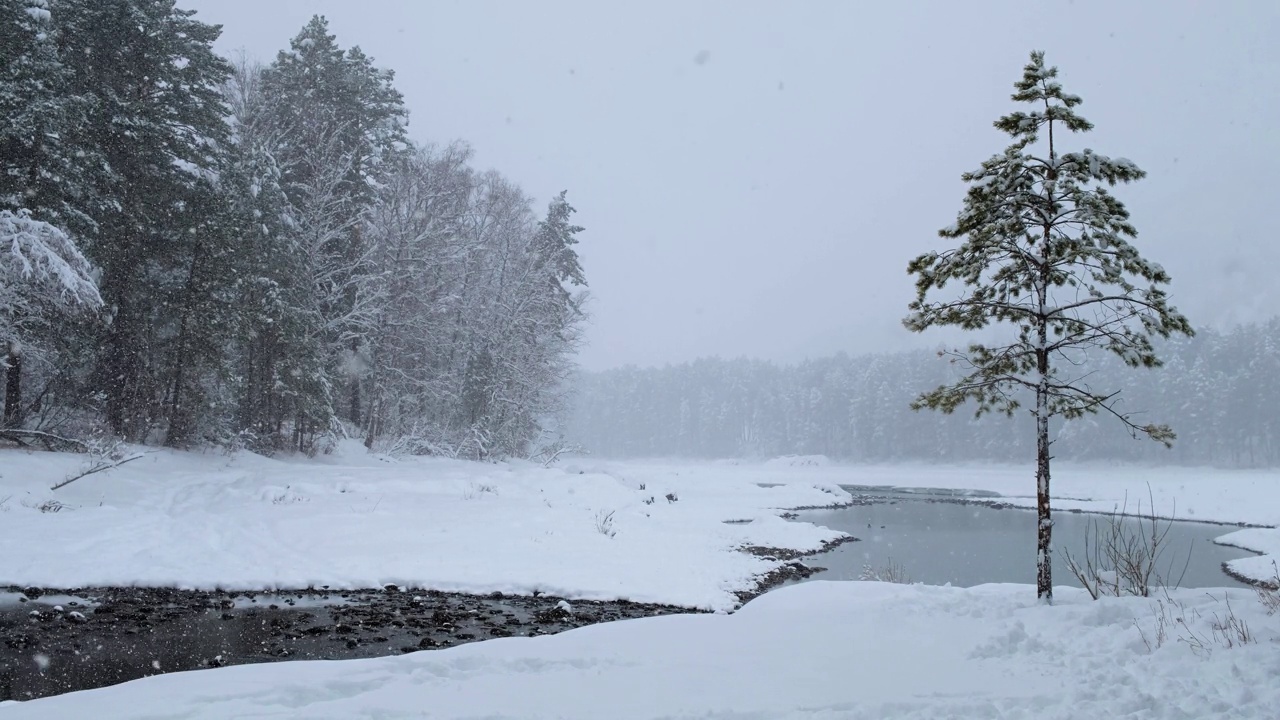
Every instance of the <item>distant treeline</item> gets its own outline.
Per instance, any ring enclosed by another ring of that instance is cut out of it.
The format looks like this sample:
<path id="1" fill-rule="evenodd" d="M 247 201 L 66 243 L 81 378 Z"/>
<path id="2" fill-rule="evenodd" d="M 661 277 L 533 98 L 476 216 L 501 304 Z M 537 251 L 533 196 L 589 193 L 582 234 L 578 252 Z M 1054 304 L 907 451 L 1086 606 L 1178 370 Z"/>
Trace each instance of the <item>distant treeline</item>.
<path id="1" fill-rule="evenodd" d="M 703 458 L 820 454 L 849 461 L 1028 461 L 1035 456 L 1033 424 L 1024 413 L 974 419 L 971 407 L 962 407 L 952 417 L 908 407 L 915 396 L 955 377 L 957 370 L 934 351 L 916 351 L 852 356 L 843 354 L 786 366 L 755 360 L 704 359 L 660 368 L 626 368 L 580 375 L 567 435 L 593 454 L 611 457 L 664 456 Z M 1130 437 L 1120 423 L 1103 414 L 1055 424 L 1053 452 L 1056 458 L 1075 460 L 1111 460 L 1233 467 L 1280 466 L 1280 356 L 1280 317 L 1261 325 L 1241 326 L 1229 332 L 1201 331 L 1195 337 L 1168 342 L 1161 349 L 1164 368 L 1137 371 L 1099 353 L 1080 372 L 1096 390 L 1121 391 L 1118 400 L 1126 411 L 1141 411 L 1140 420 L 1171 424 L 1179 435 L 1172 448 Z"/>

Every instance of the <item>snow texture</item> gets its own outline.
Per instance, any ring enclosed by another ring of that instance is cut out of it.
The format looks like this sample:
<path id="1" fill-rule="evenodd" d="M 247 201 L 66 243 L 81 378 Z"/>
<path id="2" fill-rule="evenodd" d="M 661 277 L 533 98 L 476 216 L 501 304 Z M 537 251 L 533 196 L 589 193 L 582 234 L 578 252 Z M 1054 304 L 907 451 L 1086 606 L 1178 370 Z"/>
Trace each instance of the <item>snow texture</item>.
<path id="1" fill-rule="evenodd" d="M 1228 648 L 1215 645 L 1197 653 L 1175 634 L 1153 650 L 1141 638 L 1155 635 L 1154 601 L 1136 597 L 1089 601 L 1083 591 L 1059 587 L 1056 606 L 1040 605 L 1027 585 L 986 585 L 967 589 L 864 582 L 814 582 L 770 592 L 731 615 L 668 616 L 598 625 L 548 637 L 503 639 L 388 658 L 334 662 L 290 662 L 161 675 L 117 686 L 0 707 L 7 720 L 29 720 L 78 717 L 188 720 L 222 718 L 464 718 L 699 719 L 710 720 L 925 718 L 1196 718 L 1273 718 L 1280 703 L 1280 656 L 1274 643 L 1280 619 L 1265 616 L 1248 591 L 1175 594 L 1187 614 L 1189 631 L 1208 637 L 1213 615 L 1223 616 L 1226 601 L 1259 635 L 1258 643 Z"/>
<path id="2" fill-rule="evenodd" d="M 23 553 L 0 553 L 0 584 L 61 588 L 119 585 L 170 586 L 201 589 L 366 588 L 387 585 L 464 592 L 547 593 L 577 599 L 627 599 L 728 611 L 737 605 L 735 592 L 753 588 L 756 578 L 781 564 L 737 551 L 747 545 L 812 550 L 844 534 L 778 518 L 781 509 L 847 501 L 847 492 L 801 480 L 777 487 L 759 488 L 748 474 L 687 475 L 663 468 L 596 467 L 569 471 L 516 463 L 498 465 L 439 459 L 410 458 L 399 461 L 367 453 L 356 441 L 323 460 L 279 461 L 245 453 L 233 456 L 154 450 L 141 459 L 82 479 L 55 492 L 49 487 L 81 468 L 84 456 L 0 450 L 0 499 L 8 498 L 0 517 L 0 547 L 24 547 Z M 55 513 L 39 510 L 50 499 L 66 507 Z M 600 522 L 610 512 L 609 529 Z"/>
<path id="3" fill-rule="evenodd" d="M 1267 616 L 1250 590 L 1177 591 L 1167 603 L 1141 598 L 1088 599 L 1079 589 L 1057 587 L 1054 607 L 1039 604 L 1030 585 L 986 585 L 968 589 L 862 582 L 814 582 L 773 591 L 732 614 L 669 616 L 594 626 L 550 637 L 502 639 L 396 657 L 338 662 L 289 662 L 160 675 L 119 686 L 0 706 L 7 718 L 552 718 L 951 718 L 1271 718 L 1280 705 L 1279 616 Z M 80 456 L 6 451 L 0 459 L 0 544 L 25 549 L 0 559 L 0 584 L 63 586 L 128 583 L 243 588 L 398 585 L 478 592 L 549 592 L 572 598 L 626 598 L 730 609 L 735 591 L 775 564 L 734 550 L 745 544 L 811 549 L 836 534 L 779 518 L 777 509 L 847 500 L 835 483 L 912 488 L 962 488 L 977 496 L 1032 506 L 1033 479 L 1025 466 L 843 466 L 782 461 L 753 464 L 578 461 L 560 469 L 371 455 L 352 442 L 315 461 L 161 451 L 51 493 L 47 488 L 83 463 Z M 1206 519 L 1274 524 L 1280 511 L 1274 473 L 1066 466 L 1055 472 L 1057 506 L 1106 511 L 1154 494 L 1157 511 Z M 1231 613 L 1246 621 L 1257 641 L 1228 648 L 1214 638 L 1212 622 Z M 1255 527 L 1223 540 L 1280 553 L 1275 530 Z M 601 512 L 613 512 L 612 535 L 599 529 Z M 66 504 L 60 512 L 40 512 L 52 497 Z M 1167 637 L 1153 643 L 1163 613 Z"/>

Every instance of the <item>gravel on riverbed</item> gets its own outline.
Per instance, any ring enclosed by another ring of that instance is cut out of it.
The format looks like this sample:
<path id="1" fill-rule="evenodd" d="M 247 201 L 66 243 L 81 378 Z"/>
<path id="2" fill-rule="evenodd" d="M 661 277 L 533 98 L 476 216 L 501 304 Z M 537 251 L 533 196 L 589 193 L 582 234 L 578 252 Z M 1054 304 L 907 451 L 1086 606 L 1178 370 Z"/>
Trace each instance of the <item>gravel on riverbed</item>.
<path id="1" fill-rule="evenodd" d="M 262 593 L 208 592 L 160 588 L 0 589 L 0 698 L 21 700 L 112 684 L 159 673 L 275 660 L 364 658 L 436 648 L 497 637 L 545 635 L 601 622 L 666 614 L 697 612 L 688 608 L 623 601 L 568 601 L 555 596 L 465 595 L 430 591 L 416 592 L 388 588 L 347 591 L 316 589 Z"/>

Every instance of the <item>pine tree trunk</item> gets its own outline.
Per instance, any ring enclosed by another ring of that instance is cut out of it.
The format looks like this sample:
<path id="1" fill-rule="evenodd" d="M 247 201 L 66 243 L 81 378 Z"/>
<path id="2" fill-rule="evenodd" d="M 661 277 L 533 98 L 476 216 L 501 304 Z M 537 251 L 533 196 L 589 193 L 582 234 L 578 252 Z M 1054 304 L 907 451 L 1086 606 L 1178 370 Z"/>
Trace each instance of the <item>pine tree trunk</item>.
<path id="1" fill-rule="evenodd" d="M 21 393 L 21 354 L 16 342 L 10 347 L 7 359 L 8 368 L 6 372 L 5 397 L 3 420 L 0 427 L 13 428 L 20 426 L 22 422 Z"/>
<path id="2" fill-rule="evenodd" d="M 174 354 L 174 366 L 168 411 L 168 431 L 165 444 L 171 447 L 178 447 L 185 444 L 193 431 L 193 420 L 186 412 L 183 405 L 183 395 L 186 370 L 190 359 L 188 349 L 190 330 L 190 320 L 195 302 L 196 282 L 201 257 L 202 245 L 197 243 L 195 247 L 185 286 L 183 290 L 183 304 Z"/>
<path id="3" fill-rule="evenodd" d="M 1049 408 L 1050 378 L 1048 332 L 1048 291 L 1050 279 L 1049 257 L 1052 244 L 1052 224 L 1046 219 L 1038 261 L 1038 296 L 1037 349 L 1036 356 L 1039 378 L 1036 395 L 1037 447 L 1037 598 L 1049 605 L 1053 602 L 1052 572 L 1052 522 L 1050 500 L 1050 471 Z M 1053 121 L 1048 122 L 1049 155 L 1053 164 L 1047 174 L 1047 179 L 1053 184 L 1057 179 Z M 1054 204 L 1054 192 L 1048 189 L 1048 203 L 1051 208 Z"/>
<path id="4" fill-rule="evenodd" d="M 130 440 L 138 440 L 138 420 L 136 404 L 136 389 L 140 379 L 140 363 L 129 337 L 136 329 L 122 303 L 103 344 L 101 352 L 105 382 L 105 412 L 108 423 L 113 432 Z"/>
<path id="5" fill-rule="evenodd" d="M 141 311 L 136 306 L 134 297 L 140 282 L 141 253 L 127 230 L 119 230 L 108 235 L 118 239 L 117 255 L 104 262 L 104 274 L 101 284 L 110 293 L 105 299 L 107 307 L 113 308 L 113 316 L 98 353 L 99 375 L 104 386 L 106 419 L 112 432 L 130 441 L 140 441 L 145 433 L 146 424 L 142 407 L 142 386 L 144 366 L 141 338 L 145 321 Z"/>
<path id="6" fill-rule="evenodd" d="M 1037 418 L 1037 582 L 1037 597 L 1051 605 L 1053 599 L 1052 578 L 1052 523 L 1049 492 L 1050 486 L 1050 462 L 1047 412 Z M 1047 410 L 1046 401 L 1038 391 L 1037 405 Z"/>
<path id="7" fill-rule="evenodd" d="M 1036 394 L 1037 450 L 1037 598 L 1048 604 L 1052 604 L 1053 597 L 1052 574 L 1052 523 L 1050 501 L 1049 378 L 1049 353 L 1047 349 L 1047 322 L 1042 320 L 1038 329 L 1037 364 L 1040 378 Z M 1045 304 L 1042 298 L 1041 307 Z"/>

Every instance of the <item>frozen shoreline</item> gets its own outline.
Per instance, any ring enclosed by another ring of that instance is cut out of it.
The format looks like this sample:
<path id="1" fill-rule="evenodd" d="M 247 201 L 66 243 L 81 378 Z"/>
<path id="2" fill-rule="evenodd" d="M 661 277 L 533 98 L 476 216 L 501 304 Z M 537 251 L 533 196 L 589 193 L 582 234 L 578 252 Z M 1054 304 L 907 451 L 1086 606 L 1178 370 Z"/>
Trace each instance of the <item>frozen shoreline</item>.
<path id="1" fill-rule="evenodd" d="M 786 563 L 741 551 L 745 546 L 811 552 L 845 535 L 782 518 L 786 508 L 849 501 L 837 483 L 969 488 L 1015 504 L 1027 489 L 1026 468 L 806 467 L 579 461 L 561 470 L 434 460 L 393 461 L 355 453 L 313 461 L 161 453 L 51 495 L 46 489 L 80 459 L 36 453 L 5 456 L 0 484 L 10 499 L 0 527 L 0 542 L 24 551 L 0 559 L 0 584 L 82 587 L 95 577 L 125 578 L 129 584 L 226 585 L 269 590 L 299 578 L 311 584 L 428 587 L 447 592 L 545 594 L 574 598 L 617 598 L 701 607 L 721 612 L 603 623 L 547 637 L 513 637 L 399 656 L 336 662 L 284 662 L 167 674 L 111 687 L 2 706 L 6 718 L 296 718 L 531 718 L 836 718 L 996 716 L 1039 720 L 1129 712 L 1151 717 L 1270 717 L 1279 700 L 1276 616 L 1267 616 L 1248 590 L 1174 591 L 1189 631 L 1207 639 L 1228 602 L 1259 638 L 1255 643 L 1197 653 L 1173 636 L 1159 648 L 1146 645 L 1159 627 L 1156 601 L 1137 597 L 1088 601 L 1080 591 L 1058 587 L 1058 605 L 1041 607 L 1029 585 L 985 585 L 969 588 L 814 582 L 773 590 L 726 616 L 761 575 Z M 1064 468 L 1057 475 L 1058 509 L 1105 512 L 1150 484 L 1158 507 L 1176 497 L 1194 519 L 1274 523 L 1280 506 L 1262 474 L 1217 475 Z M 1232 534 L 1242 544 L 1265 545 L 1278 531 L 1250 527 Z M 56 513 L 38 509 L 51 496 L 67 506 Z"/>

